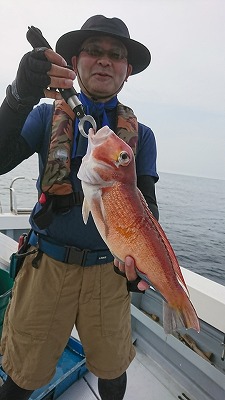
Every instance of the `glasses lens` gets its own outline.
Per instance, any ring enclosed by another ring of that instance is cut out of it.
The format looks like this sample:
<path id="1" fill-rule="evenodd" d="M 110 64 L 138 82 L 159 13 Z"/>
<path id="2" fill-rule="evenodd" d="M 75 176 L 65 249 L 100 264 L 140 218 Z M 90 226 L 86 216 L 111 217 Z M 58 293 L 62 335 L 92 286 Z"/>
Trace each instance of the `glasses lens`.
<path id="1" fill-rule="evenodd" d="M 106 54 L 110 59 L 114 61 L 118 61 L 126 58 L 126 55 L 124 49 L 120 48 L 117 48 L 106 51 L 101 48 L 97 46 L 91 45 L 90 45 L 80 50 L 86 52 L 89 56 L 99 58 L 97 57 L 102 57 Z"/>
<path id="2" fill-rule="evenodd" d="M 116 61 L 117 60 L 121 60 L 125 58 L 126 58 L 124 51 L 122 48 L 119 48 L 115 49 L 108 51 L 108 55 L 111 59 Z"/>

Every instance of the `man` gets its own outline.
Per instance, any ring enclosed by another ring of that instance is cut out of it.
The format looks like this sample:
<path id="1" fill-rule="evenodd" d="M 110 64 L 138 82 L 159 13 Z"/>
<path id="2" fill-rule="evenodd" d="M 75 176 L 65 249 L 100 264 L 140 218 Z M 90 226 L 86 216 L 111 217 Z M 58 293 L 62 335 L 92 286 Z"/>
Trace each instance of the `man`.
<path id="1" fill-rule="evenodd" d="M 133 258 L 127 256 L 125 265 L 114 260 L 97 231 L 92 218 L 84 226 L 81 213 L 83 197 L 80 183 L 76 175 L 82 158 L 86 151 L 87 141 L 79 132 L 77 119 L 71 124 L 70 113 L 61 104 L 58 108 L 46 103 L 32 109 L 42 97 L 62 98 L 54 88 L 70 89 L 76 76 L 81 89 L 80 98 L 87 112 L 95 118 L 98 128 L 107 124 L 115 131 L 119 131 L 117 114 L 122 111 L 121 117 L 126 126 L 122 131 L 126 140 L 132 144 L 137 143 L 136 158 L 138 185 L 154 215 L 158 219 L 158 210 L 155 195 L 155 183 L 158 179 L 156 168 L 156 146 L 153 133 L 149 128 L 137 122 L 132 110 L 118 104 L 117 95 L 131 75 L 141 72 L 149 65 L 151 57 L 147 47 L 131 39 L 126 25 L 119 19 L 97 15 L 88 19 L 80 30 L 67 33 L 60 38 L 56 45 L 56 53 L 49 49 L 39 48 L 23 56 L 15 80 L 7 89 L 7 94 L 0 111 L 1 132 L 0 137 L 0 173 L 4 174 L 35 152 L 39 154 L 40 175 L 38 180 L 39 202 L 35 205 L 30 219 L 32 231 L 29 241 L 33 254 L 27 255 L 16 278 L 11 302 L 6 313 L 1 343 L 1 351 L 3 355 L 3 366 L 8 376 L 6 383 L 0 389 L 0 400 L 12 399 L 23 400 L 28 399 L 32 391 L 48 383 L 54 374 L 56 364 L 65 346 L 75 323 L 86 355 L 87 366 L 98 378 L 99 392 L 102 400 L 122 400 L 126 389 L 126 370 L 136 353 L 132 345 L 130 321 L 130 291 L 144 291 L 149 285 L 137 277 Z M 60 138 L 61 132 L 57 133 L 56 146 L 52 134 L 67 116 L 63 132 L 66 136 L 72 125 L 73 135 L 72 146 L 67 154 Z M 56 179 L 52 170 L 56 169 L 59 162 L 58 174 L 65 170 L 66 179 Z M 67 64 L 72 64 L 73 70 L 66 68 Z"/>

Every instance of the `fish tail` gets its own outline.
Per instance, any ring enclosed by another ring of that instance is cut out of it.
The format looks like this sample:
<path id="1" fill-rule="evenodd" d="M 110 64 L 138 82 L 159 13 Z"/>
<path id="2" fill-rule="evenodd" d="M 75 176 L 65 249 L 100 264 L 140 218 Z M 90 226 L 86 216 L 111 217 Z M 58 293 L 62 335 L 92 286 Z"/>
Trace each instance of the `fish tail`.
<path id="1" fill-rule="evenodd" d="M 195 310 L 192 304 L 188 298 L 187 299 L 181 308 L 175 308 L 163 301 L 163 325 L 165 333 L 168 334 L 181 329 L 184 328 L 188 329 L 193 328 L 199 333 L 200 331 L 199 319 L 198 318 Z"/>

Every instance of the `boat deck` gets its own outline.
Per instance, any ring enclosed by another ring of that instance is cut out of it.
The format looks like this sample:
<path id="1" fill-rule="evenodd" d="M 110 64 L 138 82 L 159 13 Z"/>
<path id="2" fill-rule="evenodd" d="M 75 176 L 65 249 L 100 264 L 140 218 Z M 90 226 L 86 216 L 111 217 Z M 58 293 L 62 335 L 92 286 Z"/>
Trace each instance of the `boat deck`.
<path id="1" fill-rule="evenodd" d="M 138 334 L 134 333 L 133 339 L 136 351 L 136 357 L 130 365 L 127 371 L 127 380 L 128 378 L 127 388 L 124 400 L 149 400 L 147 399 L 156 400 L 162 399 L 169 400 L 203 400 L 203 397 L 198 398 L 190 395 L 187 390 L 181 383 L 178 383 L 177 376 L 174 370 L 169 369 L 165 369 L 157 357 L 147 354 L 143 349 L 143 344 L 141 339 L 139 342 Z M 57 398 L 60 400 L 72 400 L 76 399 L 83 400 L 101 400 L 98 392 L 97 379 L 91 372 L 87 372 L 83 377 L 68 388 L 62 395 Z M 79 340 L 79 337 L 75 326 L 72 332 L 72 336 Z"/>
<path id="2" fill-rule="evenodd" d="M 171 393 L 169 389 L 162 384 L 154 374 L 150 372 L 148 368 L 141 362 L 145 356 L 139 350 L 136 357 L 129 367 L 127 372 L 128 380 L 127 389 L 124 400 L 145 400 L 149 399 L 154 400 L 164 399 L 167 400 L 174 400 L 180 398 Z M 72 400 L 76 399 L 83 400 L 100 400 L 97 387 L 97 378 L 92 373 L 88 372 L 83 378 L 76 382 L 65 392 L 57 399 L 62 400 Z M 179 397 L 183 400 L 188 400 L 184 397 Z"/>

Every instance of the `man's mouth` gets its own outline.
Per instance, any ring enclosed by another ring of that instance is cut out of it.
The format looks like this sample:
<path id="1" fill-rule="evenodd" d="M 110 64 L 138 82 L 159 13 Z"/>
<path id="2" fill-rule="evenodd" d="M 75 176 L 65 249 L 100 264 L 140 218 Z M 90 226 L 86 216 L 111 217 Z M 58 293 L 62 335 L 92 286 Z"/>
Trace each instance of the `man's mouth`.
<path id="1" fill-rule="evenodd" d="M 102 72 L 96 72 L 92 74 L 94 75 L 92 76 L 97 76 L 105 78 L 111 78 L 112 76 L 110 74 Z"/>

